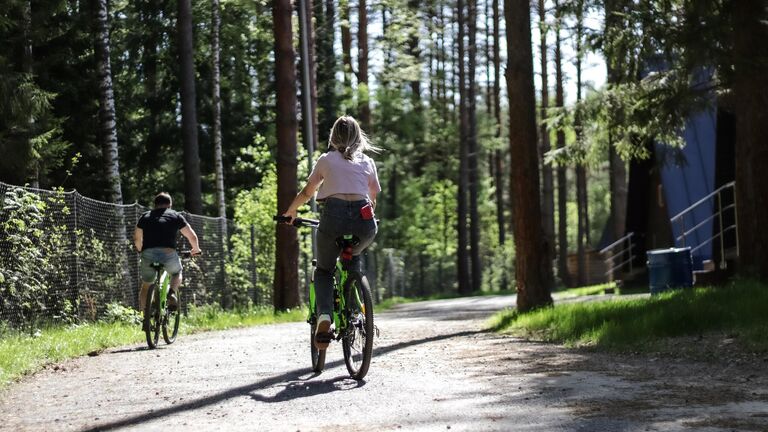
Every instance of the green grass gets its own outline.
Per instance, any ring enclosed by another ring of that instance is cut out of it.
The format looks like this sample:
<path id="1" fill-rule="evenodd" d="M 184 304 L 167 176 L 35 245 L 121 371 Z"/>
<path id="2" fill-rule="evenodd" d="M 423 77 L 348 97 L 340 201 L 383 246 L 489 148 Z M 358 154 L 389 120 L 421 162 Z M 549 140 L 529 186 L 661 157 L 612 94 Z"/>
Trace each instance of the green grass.
<path id="1" fill-rule="evenodd" d="M 139 324 L 113 323 L 98 322 L 72 326 L 53 326 L 40 329 L 32 335 L 9 331 L 0 332 L 0 390 L 22 376 L 36 371 L 49 364 L 99 351 L 106 348 L 145 342 L 144 335 Z M 226 312 L 215 306 L 191 308 L 188 315 L 181 318 L 180 335 L 190 334 L 205 331 L 226 329 L 292 321 L 303 321 L 306 317 L 306 309 L 296 309 L 275 314 L 270 308 L 256 308 L 239 312 Z"/>
<path id="2" fill-rule="evenodd" d="M 562 297 L 567 297 L 584 296 L 604 294 L 607 289 L 612 289 L 616 292 L 616 286 L 615 282 L 609 282 L 609 283 L 566 289 L 559 291 L 554 292 Z"/>
<path id="3" fill-rule="evenodd" d="M 729 287 L 678 290 L 649 298 L 633 299 L 623 299 L 619 298 L 603 301 L 558 304 L 554 306 L 523 314 L 510 310 L 498 313 L 491 320 L 492 330 L 510 333 L 528 338 L 572 345 L 583 345 L 607 348 L 649 348 L 648 343 L 669 337 L 695 335 L 717 331 L 736 332 L 749 348 L 761 351 L 768 349 L 768 286 L 750 281 L 740 281 Z"/>

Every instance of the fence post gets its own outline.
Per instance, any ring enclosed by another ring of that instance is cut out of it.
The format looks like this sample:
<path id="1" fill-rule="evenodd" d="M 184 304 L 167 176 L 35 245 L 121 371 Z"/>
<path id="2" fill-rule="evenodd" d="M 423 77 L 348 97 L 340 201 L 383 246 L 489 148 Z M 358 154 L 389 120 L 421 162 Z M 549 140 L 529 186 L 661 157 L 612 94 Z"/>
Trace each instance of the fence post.
<path id="1" fill-rule="evenodd" d="M 227 283 L 226 272 L 227 242 L 227 218 L 218 218 L 219 223 L 220 239 L 219 243 L 220 251 L 219 261 L 222 292 L 222 307 L 226 310 L 231 309 L 233 305 L 232 297 L 230 288 Z"/>
<path id="2" fill-rule="evenodd" d="M 77 232 L 78 228 L 78 211 L 77 200 L 79 193 L 73 190 L 72 194 L 73 220 L 74 220 L 71 238 L 72 238 L 74 254 L 72 254 L 74 257 L 74 285 L 71 294 L 71 300 L 77 309 L 78 318 L 81 318 L 81 307 L 78 302 L 79 298 L 79 255 L 77 246 L 78 240 Z"/>
<path id="3" fill-rule="evenodd" d="M 260 302 L 260 294 L 259 289 L 257 285 L 256 262 L 255 247 L 255 228 L 252 223 L 250 226 L 250 262 L 249 264 L 251 276 L 251 281 L 253 288 L 254 304 L 259 306 Z"/>

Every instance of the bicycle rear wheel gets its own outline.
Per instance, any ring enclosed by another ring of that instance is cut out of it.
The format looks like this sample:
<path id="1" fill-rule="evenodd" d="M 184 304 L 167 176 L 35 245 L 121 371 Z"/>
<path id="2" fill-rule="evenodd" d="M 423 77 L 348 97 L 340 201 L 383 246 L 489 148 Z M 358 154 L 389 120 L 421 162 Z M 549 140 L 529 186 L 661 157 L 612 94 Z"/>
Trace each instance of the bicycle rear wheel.
<path id="1" fill-rule="evenodd" d="M 177 294 L 177 303 L 176 310 L 172 311 L 166 308 L 162 324 L 163 338 L 167 344 L 172 344 L 175 340 L 177 336 L 179 327 L 181 311 L 181 304 L 180 291 Z"/>
<path id="2" fill-rule="evenodd" d="M 159 340 L 161 322 L 160 305 L 159 297 L 155 283 L 148 288 L 145 305 L 143 326 L 146 336 L 147 343 L 150 349 L 156 348 Z"/>
<path id="3" fill-rule="evenodd" d="M 368 371 L 372 355 L 374 331 L 373 305 L 368 282 L 366 276 L 349 278 L 344 291 L 346 296 L 346 304 L 348 316 L 348 327 L 342 340 L 344 360 L 351 377 L 357 380 L 363 379 Z"/>
<path id="4" fill-rule="evenodd" d="M 311 350 L 312 368 L 313 372 L 319 373 L 323 371 L 325 363 L 326 353 L 326 349 L 321 350 L 316 347 L 314 342 L 315 338 L 316 325 L 316 319 L 317 318 L 313 317 L 310 324 L 310 344 Z"/>

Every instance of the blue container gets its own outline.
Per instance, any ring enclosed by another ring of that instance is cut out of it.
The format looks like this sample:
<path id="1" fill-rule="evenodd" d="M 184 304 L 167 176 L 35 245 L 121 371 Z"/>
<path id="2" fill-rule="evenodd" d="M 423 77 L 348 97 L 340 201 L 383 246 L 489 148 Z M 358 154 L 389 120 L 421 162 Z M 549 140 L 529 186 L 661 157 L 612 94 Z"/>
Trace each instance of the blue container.
<path id="1" fill-rule="evenodd" d="M 690 247 L 681 248 L 659 249 L 647 251 L 647 264 L 650 290 L 651 294 L 656 294 L 674 288 L 690 288 L 693 284 L 693 264 Z"/>

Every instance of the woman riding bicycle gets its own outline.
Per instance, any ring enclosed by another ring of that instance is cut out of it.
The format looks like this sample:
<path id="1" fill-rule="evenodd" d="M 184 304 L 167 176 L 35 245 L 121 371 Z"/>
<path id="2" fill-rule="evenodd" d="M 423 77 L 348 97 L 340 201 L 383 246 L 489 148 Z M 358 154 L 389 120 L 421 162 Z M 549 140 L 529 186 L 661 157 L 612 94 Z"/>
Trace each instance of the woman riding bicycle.
<path id="1" fill-rule="evenodd" d="M 304 187 L 297 195 L 284 215 L 296 219 L 298 208 L 305 204 L 318 191 L 317 200 L 323 204 L 317 235 L 317 265 L 314 276 L 317 308 L 317 336 L 330 332 L 333 303 L 333 273 L 340 250 L 336 242 L 337 237 L 352 234 L 360 240 L 353 250 L 353 271 L 362 272 L 359 255 L 373 240 L 377 232 L 377 225 L 373 215 L 377 195 L 381 189 L 374 161 L 362 152 L 367 150 L 378 152 L 379 148 L 372 146 L 356 120 L 349 116 L 342 116 L 335 121 L 330 134 L 328 151 L 318 159 Z M 328 345 L 324 338 L 316 337 L 315 343 L 318 349 L 325 349 Z"/>

